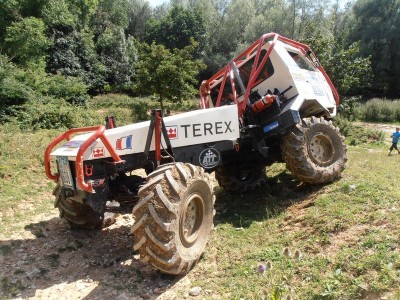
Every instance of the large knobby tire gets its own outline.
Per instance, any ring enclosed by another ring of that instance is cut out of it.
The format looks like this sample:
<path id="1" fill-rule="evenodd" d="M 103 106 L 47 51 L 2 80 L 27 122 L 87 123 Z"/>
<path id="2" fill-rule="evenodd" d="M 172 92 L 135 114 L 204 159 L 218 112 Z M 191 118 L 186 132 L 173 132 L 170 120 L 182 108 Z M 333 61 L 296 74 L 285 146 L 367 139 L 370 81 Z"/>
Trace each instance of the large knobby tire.
<path id="1" fill-rule="evenodd" d="M 104 214 L 99 213 L 94 210 L 89 206 L 76 201 L 66 196 L 58 184 L 53 193 L 56 196 L 55 205 L 59 210 L 60 214 L 60 218 L 64 218 L 69 224 L 71 228 L 78 229 L 101 229 L 103 222 Z"/>
<path id="2" fill-rule="evenodd" d="M 340 133 L 338 128 L 333 126 L 332 122 L 321 118 L 312 117 L 304 120 L 295 126 L 292 131 L 285 136 L 282 146 L 282 156 L 286 164 L 287 169 L 295 176 L 302 181 L 308 183 L 315 184 L 332 182 L 336 179 L 340 178 L 342 171 L 344 170 L 347 159 L 347 148 L 344 142 L 344 138 Z"/>
<path id="3" fill-rule="evenodd" d="M 266 180 L 266 167 L 262 165 L 245 164 L 247 165 L 239 165 L 236 167 L 224 167 L 218 168 L 215 172 L 215 177 L 222 188 L 227 191 L 235 193 L 240 192 L 248 192 L 256 189 L 260 187 L 265 184 Z"/>
<path id="4" fill-rule="evenodd" d="M 139 189 L 138 194 L 140 199 L 138 204 L 132 209 L 135 222 L 132 228 L 134 239 L 134 250 L 138 251 L 143 262 L 148 263 L 163 273 L 176 275 L 187 273 L 199 259 L 208 241 L 209 235 L 213 227 L 214 205 L 213 185 L 209 175 L 201 168 L 190 164 L 178 163 L 172 163 L 161 167 L 148 175 L 145 185 Z"/>

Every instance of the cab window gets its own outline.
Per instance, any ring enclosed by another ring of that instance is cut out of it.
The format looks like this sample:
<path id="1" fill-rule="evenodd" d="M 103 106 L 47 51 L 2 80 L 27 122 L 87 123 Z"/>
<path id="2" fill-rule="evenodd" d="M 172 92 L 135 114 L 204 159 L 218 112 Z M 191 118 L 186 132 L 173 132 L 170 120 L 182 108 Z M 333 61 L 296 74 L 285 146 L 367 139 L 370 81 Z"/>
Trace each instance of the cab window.
<path id="1" fill-rule="evenodd" d="M 309 64 L 306 59 L 305 59 L 300 55 L 299 54 L 294 52 L 288 51 L 288 52 L 298 66 L 302 69 L 304 69 L 310 71 L 315 71 L 314 67 Z"/>

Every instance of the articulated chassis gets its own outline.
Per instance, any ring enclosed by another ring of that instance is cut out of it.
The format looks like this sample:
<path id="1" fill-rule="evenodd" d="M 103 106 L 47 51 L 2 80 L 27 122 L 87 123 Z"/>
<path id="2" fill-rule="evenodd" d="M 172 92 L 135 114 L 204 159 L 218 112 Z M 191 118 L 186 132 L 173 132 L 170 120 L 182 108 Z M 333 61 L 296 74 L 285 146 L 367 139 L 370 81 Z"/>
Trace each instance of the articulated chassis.
<path id="1" fill-rule="evenodd" d="M 45 152 L 45 170 L 48 178 L 58 183 L 54 192 L 61 217 L 65 218 L 73 227 L 90 229 L 102 227 L 105 202 L 125 193 L 128 198 L 137 196 L 139 200 L 132 210 L 135 221 L 132 230 L 134 238 L 134 248 L 140 255 L 141 260 L 167 274 L 183 274 L 189 271 L 201 256 L 213 225 L 214 206 L 213 182 L 208 174 L 214 171 L 220 186 L 228 191 L 241 193 L 257 188 L 265 183 L 265 166 L 276 161 L 284 161 L 288 169 L 302 181 L 310 183 L 325 183 L 339 178 L 347 160 L 344 139 L 328 119 L 334 116 L 340 99 L 331 81 L 308 46 L 280 36 L 274 33 L 263 36 L 200 87 L 200 110 L 162 119 L 161 110 L 152 110 L 150 123 L 140 123 L 116 128 L 113 121 L 106 126 L 98 126 L 72 129 L 60 135 L 50 143 Z M 275 70 L 275 76 L 262 81 L 259 76 L 271 59 L 285 68 Z M 302 70 L 289 55 L 289 51 L 304 57 L 310 66 L 310 70 Z M 244 84 L 239 72 L 253 58 L 251 70 Z M 127 173 L 143 167 L 148 174 L 146 179 Z M 52 173 L 51 156 L 57 159 L 58 173 Z M 280 85 L 272 92 L 266 88 L 269 84 Z M 231 98 L 226 100 L 226 86 L 230 86 Z M 63 140 L 69 141 L 53 152 L 55 147 Z M 171 141 L 168 129 L 173 131 L 175 135 Z"/>

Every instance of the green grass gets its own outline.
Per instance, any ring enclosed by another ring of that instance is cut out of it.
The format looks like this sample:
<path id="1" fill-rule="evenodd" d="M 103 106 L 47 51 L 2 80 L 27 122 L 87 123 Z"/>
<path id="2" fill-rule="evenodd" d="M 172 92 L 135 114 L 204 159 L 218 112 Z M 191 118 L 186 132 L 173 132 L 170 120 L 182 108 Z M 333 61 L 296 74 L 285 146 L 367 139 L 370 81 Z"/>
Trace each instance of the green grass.
<path id="1" fill-rule="evenodd" d="M 53 138 L 60 133 L 54 130 L 44 130 L 32 133 L 21 132 L 17 127 L 11 126 L 0 126 L 0 133 L 0 209 L 1 213 L 0 234 L 7 236 L 12 235 L 13 231 L 23 228 L 25 222 L 27 218 L 35 215 L 48 213 L 52 207 L 52 197 L 51 192 L 55 184 L 48 180 L 44 173 L 44 152 L 45 148 Z"/>
<path id="2" fill-rule="evenodd" d="M 325 186 L 311 186 L 301 184 L 286 171 L 284 164 L 276 164 L 268 169 L 268 182 L 264 188 L 246 195 L 235 195 L 226 193 L 219 187 L 214 188 L 217 198 L 216 206 L 215 229 L 201 261 L 188 275 L 194 285 L 209 291 L 207 295 L 225 299 L 284 299 L 289 294 L 295 299 L 361 299 L 386 296 L 390 299 L 400 299 L 400 195 L 398 169 L 400 162 L 400 155 L 386 156 L 390 144 L 376 142 L 372 144 L 356 143 L 348 149 L 349 162 L 341 180 Z M 35 132 L 22 132 L 14 126 L 0 126 L 0 236 L 3 241 L 12 241 L 13 234 L 29 229 L 38 239 L 43 236 L 41 224 L 29 227 L 33 220 L 54 213 L 52 189 L 55 185 L 44 176 L 43 153 L 46 146 L 60 132 L 56 130 L 42 130 Z M 49 267 L 58 266 L 60 254 L 80 248 L 81 243 L 74 241 L 47 255 Z M 12 284 L 8 278 L 2 278 L 2 288 L 12 294 L 25 288 L 17 282 Z M 272 264 L 272 268 L 261 275 L 256 270 L 259 263 Z M 12 250 L 12 245 L 4 242 L 0 248 L 0 254 L 8 255 Z M 300 260 L 293 255 L 296 251 L 301 254 Z M 289 249 L 291 255 L 285 255 L 284 248 Z M 134 270 L 139 278 L 141 270 Z"/>
<path id="3" fill-rule="evenodd" d="M 355 299 L 375 295 L 392 295 L 387 299 L 395 299 L 400 296 L 400 211 L 398 181 L 397 173 L 400 156 L 386 156 L 386 148 L 382 145 L 380 149 L 371 150 L 365 147 L 350 147 L 348 166 L 341 180 L 322 187 L 310 187 L 291 180 L 289 174 L 282 168 L 281 172 L 273 171 L 266 188 L 246 196 L 235 196 L 229 195 L 217 188 L 217 204 L 222 207 L 222 213 L 217 214 L 217 225 L 201 264 L 195 269 L 196 285 L 211 289 L 220 295 L 221 299 L 261 299 L 265 293 L 272 295 L 276 289 L 281 290 L 284 295 L 291 295 L 296 299 Z M 261 276 L 255 271 L 258 263 L 272 262 L 273 268 Z M 293 257 L 296 249 L 302 254 L 300 260 Z M 286 246 L 292 254 L 289 258 L 283 253 Z"/>

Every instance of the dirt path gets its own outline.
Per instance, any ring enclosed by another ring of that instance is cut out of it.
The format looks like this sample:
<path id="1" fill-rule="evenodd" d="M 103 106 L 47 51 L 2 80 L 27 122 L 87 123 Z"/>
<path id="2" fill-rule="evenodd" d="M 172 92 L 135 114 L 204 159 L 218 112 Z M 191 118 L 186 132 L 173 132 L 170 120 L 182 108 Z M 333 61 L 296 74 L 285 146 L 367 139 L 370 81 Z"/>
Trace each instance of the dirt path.
<path id="1" fill-rule="evenodd" d="M 11 239 L 0 241 L 1 250 L 0 263 L 0 273 L 3 279 L 1 284 L 0 299 L 148 299 L 179 299 L 188 294 L 191 287 L 190 278 L 167 276 L 159 273 L 139 261 L 132 249 L 132 237 L 129 230 L 134 221 L 129 213 L 119 214 L 114 224 L 100 231 L 82 231 L 70 230 L 66 222 L 58 218 L 56 209 L 51 216 L 38 216 L 39 221 L 25 227 L 26 231 L 15 236 Z"/>
<path id="2" fill-rule="evenodd" d="M 395 130 L 396 125 L 390 124 L 375 123 L 365 122 L 354 122 L 354 125 L 364 127 L 370 129 L 380 130 L 384 132 L 390 136 Z"/>

